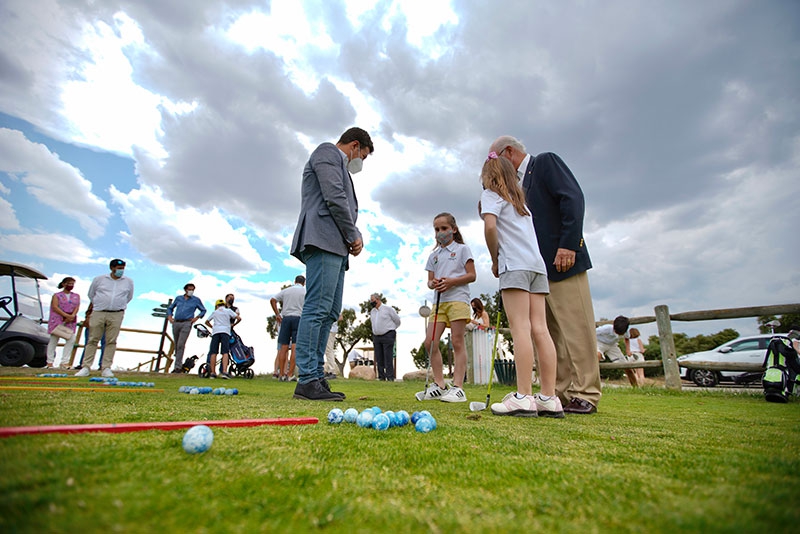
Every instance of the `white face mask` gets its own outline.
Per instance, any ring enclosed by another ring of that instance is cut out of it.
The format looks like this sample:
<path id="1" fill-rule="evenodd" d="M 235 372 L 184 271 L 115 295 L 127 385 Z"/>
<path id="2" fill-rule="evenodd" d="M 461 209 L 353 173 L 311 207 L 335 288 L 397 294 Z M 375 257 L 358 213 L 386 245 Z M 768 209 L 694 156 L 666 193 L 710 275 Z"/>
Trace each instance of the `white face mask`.
<path id="1" fill-rule="evenodd" d="M 192 297 L 194 293 L 194 291 L 192 290 L 188 290 L 187 289 L 186 294 L 188 297 Z"/>
<path id="2" fill-rule="evenodd" d="M 359 153 L 359 157 L 353 158 L 353 155 L 351 151 L 351 156 L 349 160 L 347 168 L 351 174 L 355 174 L 361 171 L 363 167 L 363 160 L 360 156 L 360 151 Z"/>

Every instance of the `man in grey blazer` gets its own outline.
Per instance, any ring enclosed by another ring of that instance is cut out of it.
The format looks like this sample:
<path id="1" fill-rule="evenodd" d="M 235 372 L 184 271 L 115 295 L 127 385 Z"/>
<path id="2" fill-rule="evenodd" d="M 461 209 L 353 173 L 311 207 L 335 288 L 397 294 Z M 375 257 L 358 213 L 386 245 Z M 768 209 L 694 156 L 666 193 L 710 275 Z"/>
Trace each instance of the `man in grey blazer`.
<path id="1" fill-rule="evenodd" d="M 356 226 L 358 207 L 351 175 L 360 171 L 364 160 L 375 150 L 368 132 L 354 126 L 344 132 L 336 144 L 327 142 L 318 146 L 311 155 L 304 169 L 301 193 L 301 209 L 290 253 L 306 265 L 306 296 L 298 328 L 296 348 L 296 362 L 299 375 L 293 398 L 308 400 L 342 401 L 346 395 L 332 391 L 324 375 L 324 359 L 328 336 L 333 322 L 337 320 L 341 311 L 344 276 L 348 268 L 348 255 L 358 256 L 363 247 L 362 235 Z"/>

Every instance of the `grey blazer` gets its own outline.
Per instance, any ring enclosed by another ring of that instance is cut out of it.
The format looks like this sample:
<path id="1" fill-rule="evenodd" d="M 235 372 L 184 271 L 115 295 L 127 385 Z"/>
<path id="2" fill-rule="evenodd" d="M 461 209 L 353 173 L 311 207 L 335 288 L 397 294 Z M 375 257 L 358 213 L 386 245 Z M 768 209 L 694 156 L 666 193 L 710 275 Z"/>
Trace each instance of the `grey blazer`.
<path id="1" fill-rule="evenodd" d="M 350 174 L 347 169 L 347 159 L 333 143 L 323 143 L 317 147 L 311 155 L 304 169 L 301 193 L 301 209 L 291 248 L 291 254 L 302 261 L 302 253 L 306 247 L 314 247 L 335 254 L 347 257 L 349 253 L 349 244 L 362 237 L 356 226 L 358 211 L 357 199 Z"/>

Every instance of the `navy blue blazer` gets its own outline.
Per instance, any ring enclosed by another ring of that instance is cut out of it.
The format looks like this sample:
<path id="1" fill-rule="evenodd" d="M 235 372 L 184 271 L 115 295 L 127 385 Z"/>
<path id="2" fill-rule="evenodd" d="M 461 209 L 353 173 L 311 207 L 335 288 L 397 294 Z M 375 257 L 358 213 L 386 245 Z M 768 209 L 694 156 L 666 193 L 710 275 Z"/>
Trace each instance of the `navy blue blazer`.
<path id="1" fill-rule="evenodd" d="M 548 279 L 554 281 L 560 281 L 586 271 L 592 267 L 591 261 L 583 237 L 583 223 L 585 208 L 584 197 L 580 187 L 572 172 L 557 154 L 546 152 L 531 158 L 522 182 L 526 203 L 532 214 L 540 251 L 546 264 Z M 558 272 L 553 264 L 558 247 L 576 251 L 575 265 L 565 272 Z"/>

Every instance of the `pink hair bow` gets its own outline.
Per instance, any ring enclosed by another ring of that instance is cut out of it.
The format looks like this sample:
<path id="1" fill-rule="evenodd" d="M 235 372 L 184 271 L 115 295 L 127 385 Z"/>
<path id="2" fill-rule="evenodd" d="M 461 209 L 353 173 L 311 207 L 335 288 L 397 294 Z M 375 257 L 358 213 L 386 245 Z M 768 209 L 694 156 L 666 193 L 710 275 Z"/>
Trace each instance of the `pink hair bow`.
<path id="1" fill-rule="evenodd" d="M 493 159 L 497 159 L 498 157 L 497 153 L 493 151 L 488 154 L 487 161 Z"/>

